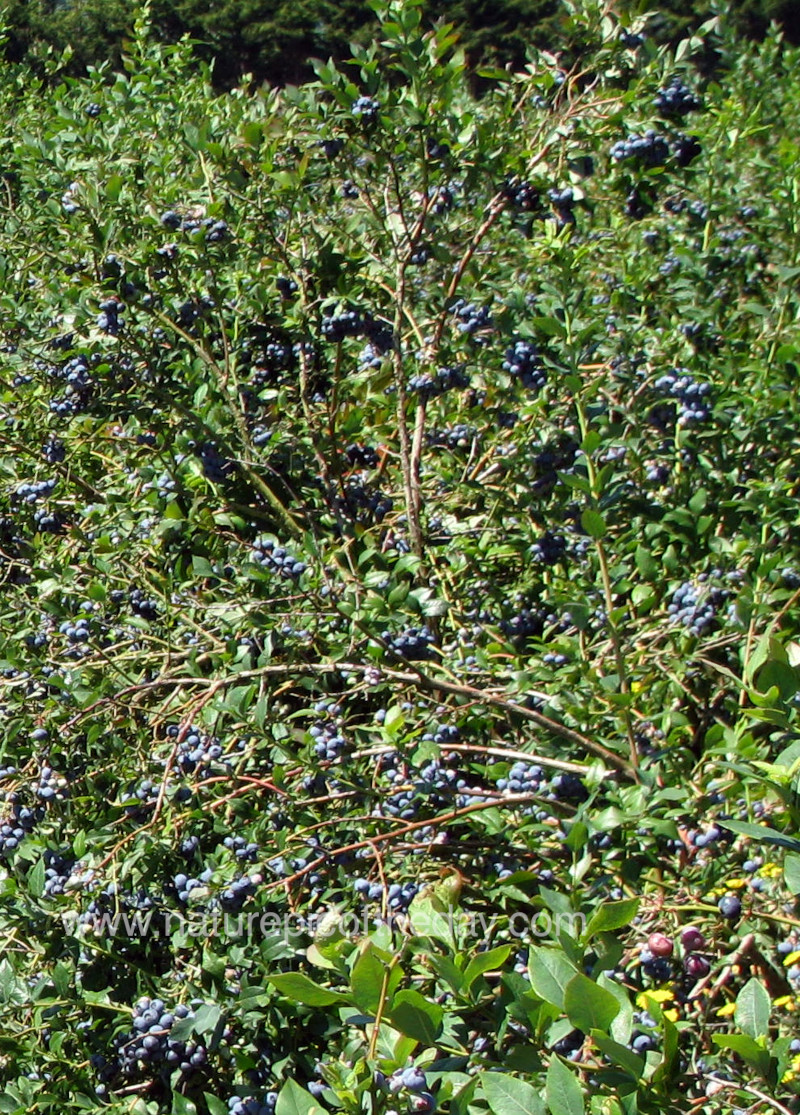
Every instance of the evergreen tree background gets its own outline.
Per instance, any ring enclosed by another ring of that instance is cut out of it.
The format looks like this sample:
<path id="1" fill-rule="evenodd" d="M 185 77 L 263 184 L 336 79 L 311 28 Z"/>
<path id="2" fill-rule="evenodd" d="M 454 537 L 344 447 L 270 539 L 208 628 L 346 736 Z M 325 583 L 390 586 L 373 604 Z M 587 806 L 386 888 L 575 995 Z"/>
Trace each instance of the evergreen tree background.
<path id="1" fill-rule="evenodd" d="M 298 83 L 310 77 L 309 57 L 346 57 L 348 42 L 369 40 L 378 23 L 364 0 L 218 0 L 210 7 L 206 0 L 152 0 L 151 10 L 155 31 L 167 43 L 187 34 L 196 40 L 199 56 L 214 63 L 215 81 L 222 86 L 236 83 L 244 73 L 274 84 Z M 67 46 L 73 50 L 67 71 L 76 75 L 107 60 L 118 67 L 126 33 L 130 30 L 131 6 L 124 0 L 9 0 L 3 7 L 6 29 L 5 60 L 43 67 L 48 53 L 58 56 Z M 574 48 L 563 34 L 563 14 L 555 0 L 429 0 L 427 11 L 430 22 L 442 18 L 457 25 L 470 65 L 522 65 L 528 46 Z M 758 39 L 773 20 L 780 23 L 789 42 L 800 42 L 800 2 L 796 0 L 737 0 L 725 5 L 726 15 L 743 35 Z M 675 39 L 714 14 L 711 0 L 659 0 L 651 33 L 664 41 Z M 621 8 L 633 15 L 657 5 L 623 3 Z"/>

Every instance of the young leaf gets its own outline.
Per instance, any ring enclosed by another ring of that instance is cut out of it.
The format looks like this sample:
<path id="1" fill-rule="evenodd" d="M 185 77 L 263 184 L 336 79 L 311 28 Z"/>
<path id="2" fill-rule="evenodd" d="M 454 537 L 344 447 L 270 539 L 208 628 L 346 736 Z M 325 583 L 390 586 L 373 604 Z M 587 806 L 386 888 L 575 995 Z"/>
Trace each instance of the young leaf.
<path id="1" fill-rule="evenodd" d="M 584 1115 L 584 1104 L 582 1091 L 580 1085 L 574 1075 L 555 1055 L 549 1065 L 546 1077 L 546 1101 L 551 1115 Z"/>
<path id="2" fill-rule="evenodd" d="M 620 1005 L 615 996 L 581 973 L 574 976 L 565 989 L 564 1002 L 564 1010 L 575 1027 L 585 1032 L 595 1029 L 606 1032 L 619 1011 Z"/>
<path id="3" fill-rule="evenodd" d="M 463 991 L 468 991 L 475 979 L 485 972 L 500 966 L 504 963 L 511 951 L 511 946 L 505 945 L 475 955 L 469 963 L 464 973 L 463 982 Z"/>
<path id="4" fill-rule="evenodd" d="M 564 1009 L 564 993 L 569 982 L 577 974 L 577 970 L 562 951 L 538 946 L 534 946 L 529 951 L 529 959 L 528 968 L 532 989 L 540 998 L 562 1010 Z"/>
<path id="5" fill-rule="evenodd" d="M 796 895 L 800 895 L 800 855 L 791 853 L 786 855 L 784 862 L 784 878 L 786 885 L 790 892 Z"/>
<path id="6" fill-rule="evenodd" d="M 645 1065 L 645 1060 L 626 1046 L 615 1041 L 599 1030 L 592 1030 L 591 1037 L 594 1042 L 603 1053 L 622 1068 L 637 1081 L 641 1079 Z"/>
<path id="7" fill-rule="evenodd" d="M 444 1011 L 440 1005 L 429 1001 L 416 991 L 409 989 L 400 992 L 396 995 L 393 1008 L 389 1017 L 392 1025 L 406 1035 L 413 1038 L 425 1046 L 432 1046 L 440 1036 Z"/>
<path id="8" fill-rule="evenodd" d="M 344 1003 L 349 1002 L 347 996 L 320 986 L 301 973 L 287 973 L 267 977 L 269 981 L 275 986 L 279 992 L 294 1001 L 305 1005 L 322 1007 L 331 1005 L 335 1003 Z"/>
<path id="9" fill-rule="evenodd" d="M 275 1110 L 275 1115 L 325 1115 L 325 1111 L 306 1090 L 302 1088 L 293 1080 L 289 1078 L 283 1086 L 279 1094 Z"/>
<path id="10" fill-rule="evenodd" d="M 599 933 L 609 931 L 623 927 L 629 924 L 637 914 L 640 902 L 639 898 L 632 898 L 602 904 L 595 912 L 589 921 L 582 936 L 582 942 L 585 943 Z"/>
<path id="11" fill-rule="evenodd" d="M 761 983 L 756 977 L 752 977 L 743 987 L 737 996 L 734 1017 L 735 1024 L 746 1034 L 755 1039 L 767 1036 L 771 1009 L 771 1002 L 769 994 Z"/>
<path id="12" fill-rule="evenodd" d="M 768 1079 L 771 1066 L 770 1054 L 751 1037 L 745 1034 L 716 1034 L 711 1036 L 715 1044 L 725 1049 L 729 1049 L 761 1074 L 764 1078 Z"/>
<path id="13" fill-rule="evenodd" d="M 485 1096 L 493 1115 L 545 1115 L 545 1106 L 541 1098 L 531 1085 L 507 1074 L 488 1072 L 482 1076 L 482 1083 Z"/>

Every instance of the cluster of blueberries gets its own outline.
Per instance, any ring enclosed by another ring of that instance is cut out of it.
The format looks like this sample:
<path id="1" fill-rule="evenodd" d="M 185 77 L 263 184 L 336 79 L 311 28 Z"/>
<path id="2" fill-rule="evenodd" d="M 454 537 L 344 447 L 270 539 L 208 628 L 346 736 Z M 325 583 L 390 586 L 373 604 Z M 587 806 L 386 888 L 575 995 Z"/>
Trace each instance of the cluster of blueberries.
<path id="1" fill-rule="evenodd" d="M 374 522 L 381 523 L 388 513 L 392 511 L 394 504 L 393 500 L 380 489 L 364 485 L 353 479 L 348 479 L 342 486 L 333 489 L 329 496 L 330 502 L 336 513 L 352 521 L 369 523 Z"/>
<path id="2" fill-rule="evenodd" d="M 223 748 L 218 739 L 209 736 L 196 726 L 192 725 L 184 737 L 178 744 L 176 759 L 176 766 L 184 773 L 204 776 L 214 763 L 223 758 Z M 167 726 L 166 737 L 175 740 L 180 732 L 180 726 L 175 724 Z"/>
<path id="3" fill-rule="evenodd" d="M 393 634 L 389 631 L 382 632 L 381 637 L 388 645 L 390 651 L 395 655 L 408 661 L 424 661 L 433 657 L 433 647 L 435 643 L 435 637 L 426 625 L 420 628 L 412 627 L 398 634 Z"/>
<path id="4" fill-rule="evenodd" d="M 60 417 L 70 417 L 83 411 L 87 405 L 94 385 L 90 373 L 89 361 L 85 355 L 76 355 L 59 366 L 55 365 L 50 368 L 51 377 L 65 383 L 64 394 L 60 397 L 53 397 L 50 402 L 50 410 Z"/>
<path id="5" fill-rule="evenodd" d="M 259 886 L 263 881 L 263 877 L 259 872 L 251 875 L 243 875 L 231 883 L 220 892 L 219 899 L 220 905 L 225 912 L 239 912 L 247 898 L 255 894 Z"/>
<path id="6" fill-rule="evenodd" d="M 566 539 L 561 535 L 556 535 L 549 531 L 545 531 L 531 547 L 530 552 L 533 562 L 549 566 L 556 564 L 565 557 L 567 546 Z"/>
<path id="7" fill-rule="evenodd" d="M 678 76 L 674 76 L 666 87 L 661 88 L 654 99 L 654 105 L 664 116 L 681 117 L 698 110 L 702 107 L 701 101 Z"/>
<path id="8" fill-rule="evenodd" d="M 163 226 L 173 231 L 181 231 L 187 233 L 194 233 L 201 229 L 205 232 L 205 240 L 212 243 L 221 241 L 230 237 L 230 229 L 225 221 L 211 217 L 202 218 L 196 215 L 182 215 L 173 209 L 163 212 L 160 219 Z"/>
<path id="9" fill-rule="evenodd" d="M 642 135 L 636 133 L 632 134 L 624 140 L 617 141 L 610 149 L 610 156 L 617 162 L 633 162 L 645 167 L 656 167 L 663 166 L 669 157 L 670 151 L 667 139 L 651 128 Z"/>
<path id="10" fill-rule="evenodd" d="M 259 538 L 252 544 L 251 559 L 257 564 L 288 579 L 296 580 L 307 570 L 307 565 L 298 559 L 283 547 L 279 546 L 271 539 Z"/>
<path id="11" fill-rule="evenodd" d="M 428 1090 L 427 1080 L 424 1071 L 414 1066 L 396 1071 L 387 1077 L 384 1073 L 377 1071 L 374 1078 L 376 1086 L 385 1092 L 393 1096 L 406 1096 L 408 1100 L 408 1111 L 414 1115 L 428 1115 L 436 1111 L 436 1099 Z"/>
<path id="12" fill-rule="evenodd" d="M 540 391 L 547 383 L 547 373 L 542 363 L 537 346 L 529 340 L 518 340 L 507 348 L 502 367 L 519 381 L 526 389 L 536 392 Z"/>
<path id="13" fill-rule="evenodd" d="M 560 620 L 558 616 L 545 608 L 532 609 L 528 607 L 521 607 L 518 611 L 508 618 L 500 621 L 499 625 L 501 632 L 518 645 L 524 645 L 529 639 L 541 637 L 546 627 L 561 627 L 566 623 L 566 619 Z"/>
<path id="14" fill-rule="evenodd" d="M 461 449 L 469 449 L 473 444 L 477 436 L 477 430 L 473 427 L 463 424 L 459 424 L 445 429 L 432 428 L 426 435 L 427 444 L 432 448 L 444 448 L 452 450 Z"/>
<path id="15" fill-rule="evenodd" d="M 154 620 L 159 617 L 158 602 L 153 598 L 147 597 L 142 589 L 134 586 L 128 591 L 128 603 L 133 613 L 147 620 Z M 110 594 L 113 603 L 121 603 L 124 597 L 120 590 L 116 590 Z M 115 592 L 120 592 L 120 599 L 116 597 Z"/>
<path id="16" fill-rule="evenodd" d="M 196 447 L 191 446 L 200 460 L 204 474 L 207 478 L 215 482 L 220 483 L 230 476 L 234 469 L 234 464 L 230 459 L 222 455 L 215 444 L 207 441 Z"/>
<path id="17" fill-rule="evenodd" d="M 13 498 L 19 501 L 29 504 L 35 504 L 48 498 L 53 492 L 58 481 L 52 477 L 45 480 L 36 482 L 24 482 L 17 487 L 13 494 Z"/>
<path id="18" fill-rule="evenodd" d="M 378 118 L 380 107 L 380 102 L 375 98 L 363 95 L 358 97 L 352 106 L 352 111 L 353 115 L 359 118 L 365 124 L 373 124 Z"/>
<path id="19" fill-rule="evenodd" d="M 666 611 L 672 618 L 672 622 L 687 628 L 692 635 L 699 637 L 709 632 L 715 628 L 720 607 L 729 599 L 729 591 L 714 586 L 696 585 L 691 582 L 684 582 L 675 590 Z"/>
<path id="20" fill-rule="evenodd" d="M 516 209 L 526 212 L 541 212 L 543 208 L 539 191 L 529 182 L 518 178 L 514 178 L 506 181 L 503 187 L 503 195 Z"/>
<path id="21" fill-rule="evenodd" d="M 678 405 L 677 424 L 683 427 L 703 424 L 708 421 L 711 414 L 710 396 L 712 388 L 710 383 L 696 381 L 685 368 L 675 368 L 656 380 L 653 386 L 655 391 L 676 400 Z M 660 425 L 660 416 L 656 415 L 657 421 L 650 420 L 656 425 Z"/>
<path id="22" fill-rule="evenodd" d="M 55 897 L 64 893 L 69 882 L 73 875 L 74 862 L 47 848 L 44 853 L 45 876 L 44 893 L 46 897 Z"/>
<path id="23" fill-rule="evenodd" d="M 229 1115 L 275 1115 L 278 1096 L 277 1092 L 272 1091 L 265 1094 L 261 1100 L 255 1097 L 243 1098 L 235 1095 L 228 1098 L 227 1104 Z"/>
<path id="24" fill-rule="evenodd" d="M 308 731 L 314 741 L 313 750 L 316 757 L 322 760 L 333 761 L 340 757 L 348 745 L 348 741 L 333 721 L 315 723 Z"/>
<path id="25" fill-rule="evenodd" d="M 346 447 L 345 452 L 348 462 L 353 468 L 372 469 L 377 467 L 379 463 L 379 458 L 377 453 L 373 447 L 364 445 L 360 443 L 351 443 Z"/>
<path id="26" fill-rule="evenodd" d="M 170 1010 L 162 999 L 143 997 L 134 1007 L 131 1031 L 116 1040 L 116 1062 L 97 1065 L 101 1070 L 101 1080 L 110 1080 L 119 1073 L 128 1078 L 156 1078 L 163 1071 L 170 1074 L 177 1070 L 186 1078 L 201 1070 L 208 1064 L 208 1050 L 202 1043 L 174 1038 L 171 1033 L 176 1021 L 194 1018 L 194 1011 L 184 1004 L 179 1004 Z M 105 1095 L 108 1090 L 104 1082 L 97 1087 L 98 1094 Z"/>
<path id="27" fill-rule="evenodd" d="M 459 298 L 450 308 L 450 312 L 456 317 L 458 332 L 469 337 L 476 343 L 480 343 L 485 340 L 485 335 L 494 328 L 491 314 L 487 306 L 480 306 Z"/>
<path id="28" fill-rule="evenodd" d="M 11 812 L 7 812 L 0 823 L 0 857 L 6 857 L 16 850 L 28 834 L 32 832 L 37 822 L 40 818 L 36 811 L 22 805 L 17 801 L 11 800 Z"/>
<path id="29" fill-rule="evenodd" d="M 121 316 L 125 309 L 125 305 L 119 298 L 112 296 L 100 302 L 99 307 L 100 312 L 97 318 L 97 326 L 100 331 L 116 337 L 124 327 L 124 320 Z"/>
<path id="30" fill-rule="evenodd" d="M 444 394 L 452 389 L 462 389 L 469 386 L 470 378 L 462 365 L 451 365 L 437 368 L 435 374 L 427 373 L 419 373 L 412 376 L 407 383 L 409 391 L 418 395 L 421 400 L 425 401 Z"/>
<path id="31" fill-rule="evenodd" d="M 383 355 L 391 349 L 393 342 L 392 330 L 384 324 L 374 319 L 370 313 L 363 313 L 357 309 L 349 308 L 335 314 L 324 314 L 321 320 L 320 331 L 323 339 L 330 343 L 340 343 L 348 337 L 367 337 L 370 342 L 362 356 L 360 363 L 365 367 L 374 365 L 374 361 L 378 358 L 378 366 Z"/>
<path id="32" fill-rule="evenodd" d="M 542 768 L 535 764 L 518 761 L 513 764 L 508 773 L 508 777 L 497 779 L 496 786 L 498 790 L 507 791 L 512 794 L 537 793 L 543 787 L 546 780 Z"/>
<path id="33" fill-rule="evenodd" d="M 256 859 L 259 851 L 259 847 L 257 843 L 246 840 L 242 835 L 228 835 L 223 840 L 223 845 L 234 853 L 235 857 L 242 862 L 251 862 Z"/>
<path id="34" fill-rule="evenodd" d="M 376 902 L 385 900 L 387 908 L 392 914 L 405 913 L 419 890 L 418 885 L 412 881 L 407 881 L 402 884 L 392 883 L 385 889 L 381 882 L 370 883 L 366 878 L 356 878 L 353 882 L 353 888 L 356 894 L 360 895 L 367 901 Z"/>
<path id="35" fill-rule="evenodd" d="M 33 786 L 36 796 L 45 803 L 65 799 L 68 791 L 68 782 L 67 778 L 56 773 L 51 766 L 45 764 L 40 769 L 38 779 Z"/>

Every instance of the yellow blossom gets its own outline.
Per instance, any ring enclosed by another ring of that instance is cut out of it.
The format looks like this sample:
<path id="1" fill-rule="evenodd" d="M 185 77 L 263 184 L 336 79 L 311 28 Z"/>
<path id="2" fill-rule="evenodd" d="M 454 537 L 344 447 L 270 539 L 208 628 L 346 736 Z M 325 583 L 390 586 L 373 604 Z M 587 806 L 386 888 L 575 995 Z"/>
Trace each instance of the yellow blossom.
<path id="1" fill-rule="evenodd" d="M 651 990 L 640 993 L 637 997 L 637 1006 L 641 1009 L 646 1009 L 651 1002 L 661 1003 L 674 1000 L 674 992 L 664 987 L 663 989 Z"/>

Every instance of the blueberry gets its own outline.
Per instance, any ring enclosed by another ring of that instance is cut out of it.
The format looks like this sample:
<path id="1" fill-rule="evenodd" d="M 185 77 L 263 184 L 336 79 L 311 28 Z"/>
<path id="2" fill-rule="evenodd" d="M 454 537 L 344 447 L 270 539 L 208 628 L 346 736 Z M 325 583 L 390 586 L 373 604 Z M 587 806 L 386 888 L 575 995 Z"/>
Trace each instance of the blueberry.
<path id="1" fill-rule="evenodd" d="M 729 920 L 735 920 L 740 917 L 742 910 L 741 902 L 737 895 L 731 894 L 727 894 L 720 899 L 718 903 L 718 908 L 723 917 Z"/>

